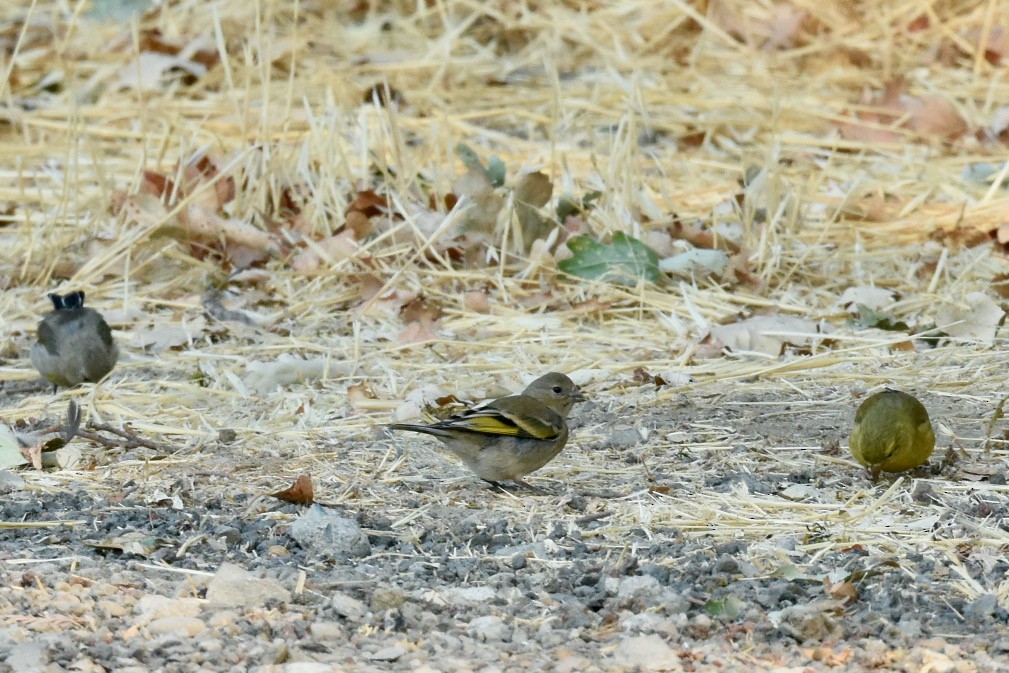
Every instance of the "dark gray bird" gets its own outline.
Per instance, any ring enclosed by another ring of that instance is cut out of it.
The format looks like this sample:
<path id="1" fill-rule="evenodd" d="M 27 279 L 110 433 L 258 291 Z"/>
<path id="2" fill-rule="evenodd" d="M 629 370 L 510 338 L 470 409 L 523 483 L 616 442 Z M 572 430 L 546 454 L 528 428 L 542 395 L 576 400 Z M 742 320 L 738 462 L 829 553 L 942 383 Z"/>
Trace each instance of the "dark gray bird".
<path id="1" fill-rule="evenodd" d="M 472 471 L 483 480 L 493 483 L 508 480 L 529 487 L 521 478 L 543 467 L 565 447 L 569 434 L 566 419 L 573 405 L 586 399 L 578 387 L 563 373 L 551 372 L 535 380 L 520 394 L 500 398 L 460 414 L 430 425 L 392 424 L 390 428 L 432 435 L 440 440 Z"/>
<path id="2" fill-rule="evenodd" d="M 66 295 L 48 294 L 55 308 L 45 316 L 37 328 L 37 342 L 32 346 L 30 356 L 32 363 L 42 376 L 54 385 L 54 392 L 59 386 L 72 387 L 84 381 L 97 382 L 110 372 L 118 360 L 119 350 L 114 341 L 109 327 L 102 315 L 93 309 L 84 307 L 84 291 L 75 291 Z"/>

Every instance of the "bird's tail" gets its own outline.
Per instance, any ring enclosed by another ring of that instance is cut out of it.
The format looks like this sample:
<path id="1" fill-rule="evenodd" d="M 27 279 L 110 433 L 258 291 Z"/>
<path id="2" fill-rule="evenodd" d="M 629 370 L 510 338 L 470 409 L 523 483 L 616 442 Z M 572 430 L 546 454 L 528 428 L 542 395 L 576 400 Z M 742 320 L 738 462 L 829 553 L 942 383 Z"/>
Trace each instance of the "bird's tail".
<path id="1" fill-rule="evenodd" d="M 438 427 L 412 424 L 391 424 L 386 427 L 396 430 L 402 430 L 432 435 L 440 438 L 453 436 L 450 432 Z"/>

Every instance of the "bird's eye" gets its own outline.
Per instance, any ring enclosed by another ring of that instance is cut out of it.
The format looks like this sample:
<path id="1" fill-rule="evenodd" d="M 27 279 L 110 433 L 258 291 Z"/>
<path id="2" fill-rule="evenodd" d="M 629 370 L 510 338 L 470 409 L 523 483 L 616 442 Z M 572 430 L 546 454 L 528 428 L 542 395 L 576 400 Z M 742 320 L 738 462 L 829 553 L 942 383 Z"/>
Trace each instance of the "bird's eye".
<path id="1" fill-rule="evenodd" d="M 554 386 L 552 389 L 553 393 L 559 395 L 563 393 L 563 391 L 562 387 L 558 386 Z"/>

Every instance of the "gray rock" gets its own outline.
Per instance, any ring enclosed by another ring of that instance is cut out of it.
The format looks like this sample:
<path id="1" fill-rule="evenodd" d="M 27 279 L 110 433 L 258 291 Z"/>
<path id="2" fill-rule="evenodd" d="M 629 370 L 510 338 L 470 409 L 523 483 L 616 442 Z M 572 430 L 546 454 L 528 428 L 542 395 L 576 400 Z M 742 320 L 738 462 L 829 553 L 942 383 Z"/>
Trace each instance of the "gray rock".
<path id="1" fill-rule="evenodd" d="M 303 661 L 305 662 L 291 662 L 286 664 L 261 666 L 250 669 L 250 673 L 335 673 L 340 670 L 338 667 L 324 663 Z M 122 669 L 116 669 L 117 672 Z"/>
<path id="2" fill-rule="evenodd" d="M 630 448 L 639 444 L 642 440 L 642 436 L 638 429 L 631 426 L 617 426 L 610 434 L 605 443 L 608 447 L 620 449 Z"/>
<path id="3" fill-rule="evenodd" d="M 628 668 L 634 667 L 642 671 L 657 671 L 682 670 L 679 657 L 676 653 L 660 636 L 652 634 L 626 638 L 619 643 L 613 657 L 617 663 Z"/>
<path id="4" fill-rule="evenodd" d="M 208 584 L 206 598 L 212 605 L 225 607 L 246 608 L 261 607 L 271 600 L 276 600 L 287 604 L 291 599 L 291 593 L 275 581 L 267 578 L 258 578 L 236 565 L 228 563 L 223 563 Z"/>
<path id="5" fill-rule="evenodd" d="M 978 621 L 990 619 L 998 607 L 997 599 L 994 594 L 989 593 L 982 596 L 966 605 L 964 612 L 965 617 Z"/>
<path id="6" fill-rule="evenodd" d="M 336 614 L 353 622 L 361 621 L 365 616 L 368 610 L 366 605 L 362 602 L 344 593 L 336 592 L 331 599 L 331 606 Z"/>
<path id="7" fill-rule="evenodd" d="M 390 587 L 379 587 L 374 590 L 371 598 L 370 607 L 373 612 L 378 613 L 388 610 L 398 608 L 406 602 L 407 598 L 406 594 L 398 588 Z"/>
<path id="8" fill-rule="evenodd" d="M 467 627 L 467 634 L 471 637 L 479 641 L 486 642 L 499 642 L 506 641 L 510 635 L 510 631 L 501 618 L 493 615 L 486 615 L 474 619 L 470 621 Z"/>
<path id="9" fill-rule="evenodd" d="M 657 579 L 650 575 L 638 575 L 618 578 L 612 577 L 606 577 L 604 581 L 607 592 L 614 594 L 622 601 L 632 600 L 644 596 L 654 596 L 660 591 L 660 585 Z"/>
<path id="10" fill-rule="evenodd" d="M 6 468 L 0 471 L 0 495 L 5 495 L 24 488 L 27 482 L 19 475 Z"/>
<path id="11" fill-rule="evenodd" d="M 494 588 L 486 586 L 477 586 L 473 587 L 451 587 L 440 592 L 440 596 L 448 605 L 473 605 L 491 602 L 497 595 Z"/>
<path id="12" fill-rule="evenodd" d="M 304 514 L 290 526 L 290 534 L 302 547 L 324 556 L 339 558 L 358 558 L 371 554 L 371 545 L 366 535 L 355 520 L 339 515 L 334 511 L 315 504 Z"/>
<path id="13" fill-rule="evenodd" d="M 10 668 L 9 670 L 26 673 L 32 673 L 42 670 L 49 662 L 48 647 L 38 640 L 16 644 L 11 650 L 5 662 Z"/>
<path id="14" fill-rule="evenodd" d="M 408 654 L 409 650 L 401 645 L 395 645 L 391 646 L 385 647 L 368 656 L 369 659 L 380 661 L 394 661 L 407 654 Z"/>
<path id="15" fill-rule="evenodd" d="M 339 622 L 329 621 L 319 621 L 312 623 L 309 627 L 309 632 L 314 639 L 321 640 L 328 640 L 330 641 L 345 638 L 346 634 L 344 628 Z"/>

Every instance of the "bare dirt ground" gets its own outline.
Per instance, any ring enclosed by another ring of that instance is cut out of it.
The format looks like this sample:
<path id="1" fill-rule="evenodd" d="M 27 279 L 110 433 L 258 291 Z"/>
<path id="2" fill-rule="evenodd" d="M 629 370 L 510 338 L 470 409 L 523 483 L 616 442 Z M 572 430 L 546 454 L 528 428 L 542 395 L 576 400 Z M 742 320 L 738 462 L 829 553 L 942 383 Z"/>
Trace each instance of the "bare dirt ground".
<path id="1" fill-rule="evenodd" d="M 0 470 L 0 670 L 23 671 L 634 671 L 1009 671 L 1009 496 L 1004 401 L 1005 162 L 1004 3 L 934 6 L 833 3 L 167 2 L 146 6 L 134 23 L 95 16 L 93 6 L 23 1 L 0 7 L 3 83 L 0 190 L 0 419 L 12 426 L 59 421 L 72 399 L 82 408 L 84 431 L 41 470 L 25 464 Z M 569 447 L 530 479 L 536 490 L 489 488 L 426 437 L 391 435 L 383 426 L 450 403 L 508 394 L 548 370 L 569 372 L 590 399 L 573 411 Z M 107 380 L 52 394 L 26 357 L 49 291 L 81 289 L 110 322 L 124 355 Z M 926 468 L 872 482 L 846 451 L 857 403 L 885 385 L 915 393 L 930 411 L 939 445 Z M 271 496 L 307 474 L 316 504 L 289 504 Z"/>

